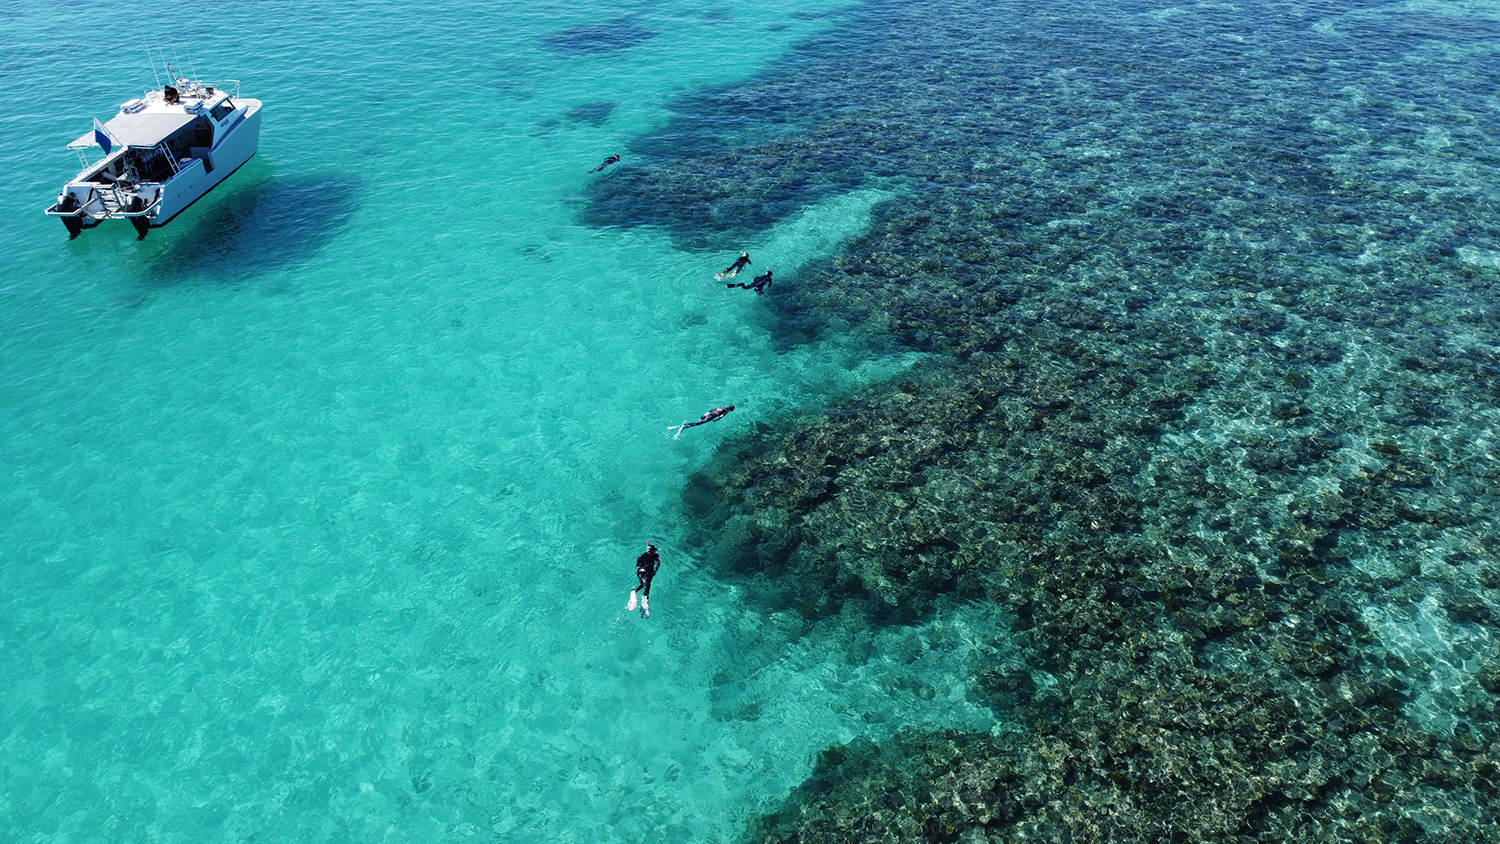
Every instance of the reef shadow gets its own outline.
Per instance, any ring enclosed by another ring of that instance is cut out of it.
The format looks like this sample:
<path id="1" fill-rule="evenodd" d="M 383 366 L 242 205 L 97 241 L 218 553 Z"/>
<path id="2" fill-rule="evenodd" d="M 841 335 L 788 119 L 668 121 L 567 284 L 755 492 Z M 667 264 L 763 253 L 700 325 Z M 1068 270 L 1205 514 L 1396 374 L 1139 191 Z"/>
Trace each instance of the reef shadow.
<path id="1" fill-rule="evenodd" d="M 603 24 L 577 25 L 546 36 L 541 39 L 542 46 L 551 52 L 569 55 L 601 55 L 631 49 L 655 37 L 656 33 L 640 24 L 635 15 L 623 15 Z"/>

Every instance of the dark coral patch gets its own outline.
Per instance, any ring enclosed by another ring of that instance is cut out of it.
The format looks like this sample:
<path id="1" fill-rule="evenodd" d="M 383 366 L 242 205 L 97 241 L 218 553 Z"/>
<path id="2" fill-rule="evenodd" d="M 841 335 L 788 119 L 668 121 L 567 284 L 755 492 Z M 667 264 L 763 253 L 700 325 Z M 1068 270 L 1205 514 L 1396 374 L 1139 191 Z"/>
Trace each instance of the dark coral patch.
<path id="1" fill-rule="evenodd" d="M 634 48 L 654 37 L 656 33 L 642 26 L 630 16 L 623 16 L 606 24 L 574 26 L 543 38 L 542 43 L 545 48 L 553 52 L 576 55 L 605 54 Z"/>
<path id="2" fill-rule="evenodd" d="M 574 123 L 582 123 L 594 126 L 602 126 L 609 118 L 618 105 L 612 101 L 592 101 L 569 108 L 566 113 L 567 119 Z"/>

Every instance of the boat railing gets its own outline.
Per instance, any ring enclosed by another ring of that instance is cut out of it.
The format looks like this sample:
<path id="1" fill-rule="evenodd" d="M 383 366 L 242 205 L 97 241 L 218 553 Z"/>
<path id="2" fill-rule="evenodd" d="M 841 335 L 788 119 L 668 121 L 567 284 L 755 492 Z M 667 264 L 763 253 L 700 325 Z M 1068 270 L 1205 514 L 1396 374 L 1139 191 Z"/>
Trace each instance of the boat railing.
<path id="1" fill-rule="evenodd" d="M 48 215 L 62 217 L 76 217 L 84 214 L 84 208 L 82 204 L 70 211 L 63 211 L 60 207 L 63 200 L 57 200 L 44 212 Z"/>
<path id="2" fill-rule="evenodd" d="M 187 81 L 181 92 L 184 96 L 193 96 L 208 97 L 212 95 L 208 92 L 224 92 L 232 99 L 238 99 L 240 94 L 240 80 L 227 80 L 211 83 L 193 80 Z"/>

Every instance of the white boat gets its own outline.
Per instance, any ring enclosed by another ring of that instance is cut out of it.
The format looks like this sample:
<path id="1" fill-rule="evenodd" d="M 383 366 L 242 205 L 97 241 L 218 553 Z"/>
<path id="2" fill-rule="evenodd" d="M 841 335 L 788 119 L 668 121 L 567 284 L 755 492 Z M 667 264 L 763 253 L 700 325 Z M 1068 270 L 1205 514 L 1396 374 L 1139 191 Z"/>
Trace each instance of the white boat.
<path id="1" fill-rule="evenodd" d="M 83 166 L 45 213 L 61 218 L 71 237 L 108 219 L 128 218 L 143 239 L 150 228 L 162 226 L 241 167 L 257 151 L 261 119 L 261 101 L 239 98 L 239 81 L 210 85 L 178 77 L 174 82 L 124 103 L 115 117 L 101 124 L 68 145 L 77 152 Z M 90 164 L 88 152 L 97 147 L 104 151 L 103 159 Z"/>

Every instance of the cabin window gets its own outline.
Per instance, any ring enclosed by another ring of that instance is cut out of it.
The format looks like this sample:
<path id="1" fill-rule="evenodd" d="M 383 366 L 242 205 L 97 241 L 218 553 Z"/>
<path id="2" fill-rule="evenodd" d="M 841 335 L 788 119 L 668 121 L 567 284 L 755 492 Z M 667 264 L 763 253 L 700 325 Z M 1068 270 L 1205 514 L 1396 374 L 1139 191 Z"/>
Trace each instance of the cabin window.
<path id="1" fill-rule="evenodd" d="M 209 112 L 215 121 L 221 121 L 235 109 L 227 98 L 212 107 Z"/>

